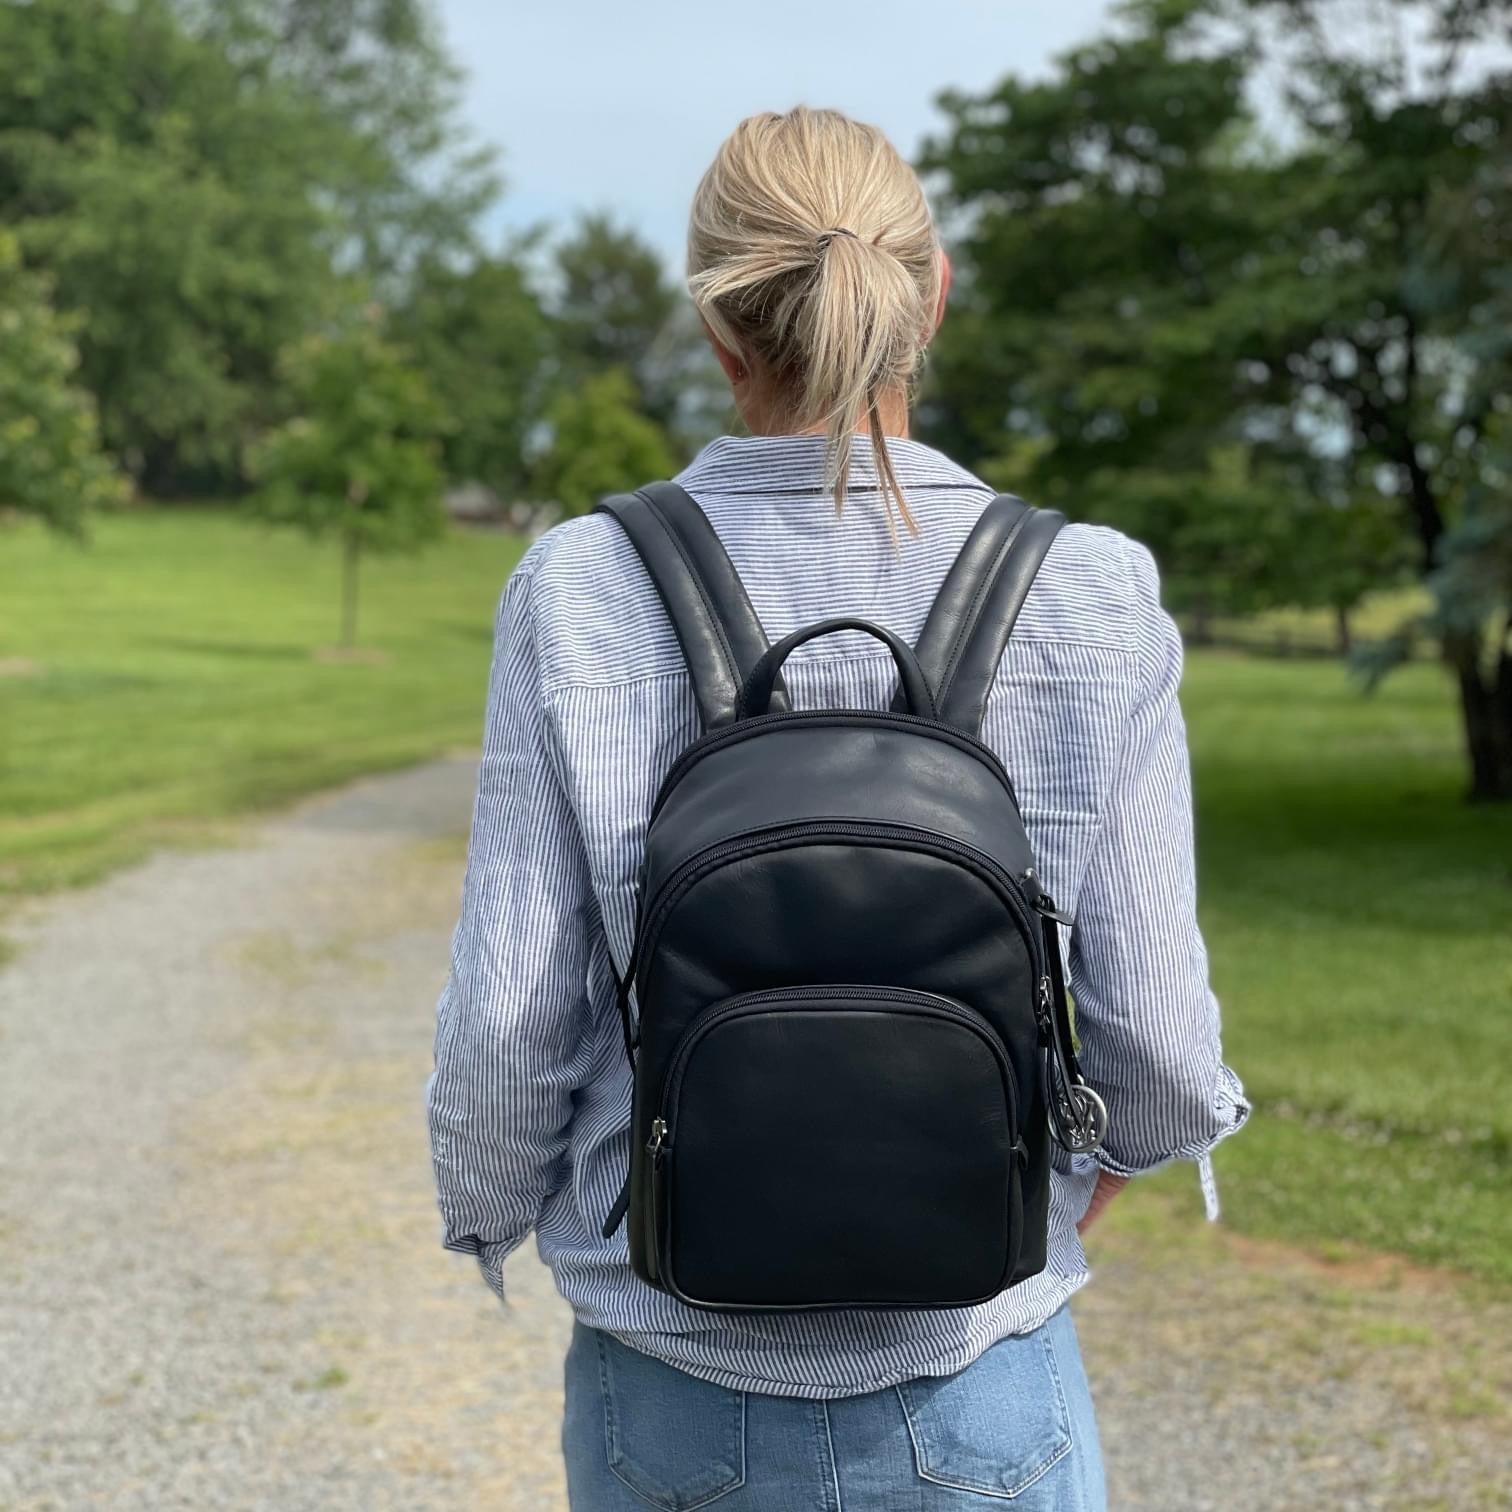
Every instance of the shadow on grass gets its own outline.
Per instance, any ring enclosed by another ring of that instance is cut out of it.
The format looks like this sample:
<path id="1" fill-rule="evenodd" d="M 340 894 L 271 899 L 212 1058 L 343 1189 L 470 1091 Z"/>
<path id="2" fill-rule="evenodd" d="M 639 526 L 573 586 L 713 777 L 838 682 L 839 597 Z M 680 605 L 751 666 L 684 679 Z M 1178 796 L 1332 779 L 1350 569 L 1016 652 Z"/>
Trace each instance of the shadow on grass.
<path id="1" fill-rule="evenodd" d="M 209 657 L 251 661 L 301 662 L 310 660 L 311 648 L 308 644 L 253 643 L 209 640 L 200 638 L 152 636 L 143 638 L 142 644 L 156 649 Z"/>
<path id="2" fill-rule="evenodd" d="M 434 629 L 452 639 L 461 641 L 469 644 L 492 645 L 495 638 L 495 628 L 491 619 L 477 621 L 437 621 L 432 623 Z"/>

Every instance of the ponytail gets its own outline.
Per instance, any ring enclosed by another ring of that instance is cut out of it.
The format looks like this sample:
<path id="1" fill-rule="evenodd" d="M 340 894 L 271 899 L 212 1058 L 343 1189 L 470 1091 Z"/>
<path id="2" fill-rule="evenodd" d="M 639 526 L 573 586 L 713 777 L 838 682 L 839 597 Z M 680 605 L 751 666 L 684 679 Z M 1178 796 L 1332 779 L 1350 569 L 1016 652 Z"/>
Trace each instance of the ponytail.
<path id="1" fill-rule="evenodd" d="M 849 479 L 853 436 L 864 424 L 870 437 L 890 529 L 896 531 L 893 510 L 911 531 L 917 529 L 888 455 L 879 408 L 883 396 L 909 387 L 921 363 L 939 294 L 940 264 L 936 232 L 918 178 L 879 131 L 835 112 L 798 108 L 785 115 L 763 114 L 744 120 L 722 146 L 695 194 L 688 242 L 690 294 L 721 345 L 759 361 L 795 429 L 824 429 L 826 486 L 842 511 Z"/>

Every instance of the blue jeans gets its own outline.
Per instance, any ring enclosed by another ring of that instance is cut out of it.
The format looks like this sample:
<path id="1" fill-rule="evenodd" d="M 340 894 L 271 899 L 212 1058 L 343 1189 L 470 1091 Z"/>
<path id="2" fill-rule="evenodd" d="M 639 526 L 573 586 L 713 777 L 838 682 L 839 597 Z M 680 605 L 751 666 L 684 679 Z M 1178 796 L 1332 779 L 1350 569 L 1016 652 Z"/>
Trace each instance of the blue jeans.
<path id="1" fill-rule="evenodd" d="M 567 1360 L 563 1442 L 572 1512 L 687 1512 L 707 1506 L 721 1512 L 954 1512 L 996 1506 L 1021 1512 L 1103 1512 L 1107 1503 L 1093 1406 L 1070 1313 L 1064 1308 L 1035 1333 L 1005 1339 L 956 1376 L 915 1380 L 894 1388 L 827 1402 L 736 1391 L 703 1382 L 631 1349 L 602 1333 L 577 1325 Z"/>

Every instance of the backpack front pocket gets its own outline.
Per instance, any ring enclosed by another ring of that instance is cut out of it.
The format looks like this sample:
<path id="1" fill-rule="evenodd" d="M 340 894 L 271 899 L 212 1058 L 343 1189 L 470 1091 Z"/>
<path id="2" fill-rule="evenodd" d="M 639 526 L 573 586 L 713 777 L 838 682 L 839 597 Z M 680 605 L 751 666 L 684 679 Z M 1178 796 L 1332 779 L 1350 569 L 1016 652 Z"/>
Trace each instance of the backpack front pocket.
<path id="1" fill-rule="evenodd" d="M 687 1303 L 709 1308 L 952 1307 L 987 1300 L 1006 1286 L 1018 1254 L 1022 1222 L 1021 1161 L 1015 1082 L 1003 1044 L 982 1014 L 936 993 L 863 984 L 826 984 L 749 993 L 715 1005 L 695 1018 L 672 1055 L 647 1150 L 657 1265 L 666 1284 Z"/>

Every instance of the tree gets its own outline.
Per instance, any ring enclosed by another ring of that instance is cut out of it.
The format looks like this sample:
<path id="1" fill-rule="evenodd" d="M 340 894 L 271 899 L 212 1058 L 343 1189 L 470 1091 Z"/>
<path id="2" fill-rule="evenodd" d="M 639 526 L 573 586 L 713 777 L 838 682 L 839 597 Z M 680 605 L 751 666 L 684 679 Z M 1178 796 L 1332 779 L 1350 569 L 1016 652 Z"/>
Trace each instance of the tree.
<path id="1" fill-rule="evenodd" d="M 392 329 L 425 374 L 450 423 L 443 445 L 443 461 L 451 480 L 482 482 L 504 497 L 520 493 L 528 481 L 527 450 L 548 404 L 553 347 L 551 326 L 521 261 L 506 257 L 481 257 L 462 268 L 430 257 L 419 266 L 409 298 L 395 314 Z"/>
<path id="2" fill-rule="evenodd" d="M 1186 57 L 1178 50 L 1187 7 L 1168 5 L 1135 12 L 1133 29 L 1068 52 L 1053 77 L 1030 83 L 1008 78 L 982 98 L 947 93 L 940 102 L 951 124 L 947 135 L 925 145 L 924 166 L 938 175 L 957 272 L 951 314 L 933 345 L 933 386 L 921 418 L 932 434 L 973 458 L 1015 451 L 1032 459 L 1031 474 L 1041 494 L 1069 500 L 1087 477 L 1103 472 L 1109 494 L 1120 471 L 1132 466 L 1203 474 L 1209 449 L 1230 435 L 1232 358 L 1213 349 L 1202 324 L 1217 278 L 1247 251 L 1249 170 L 1233 148 L 1249 129 L 1243 97 L 1249 59 L 1233 45 Z"/>
<path id="3" fill-rule="evenodd" d="M 1089 474 L 1075 494 L 1078 510 L 1094 519 L 1111 519 L 1153 549 L 1164 565 L 1162 589 L 1165 605 L 1186 619 L 1192 641 L 1208 642 L 1214 618 L 1252 614 L 1280 604 L 1332 610 L 1343 642 L 1350 613 L 1366 593 L 1399 573 L 1400 553 L 1393 525 L 1375 500 L 1328 496 L 1268 475 L 1247 446 L 1214 447 L 1203 470 L 1132 466 Z M 1023 493 L 1023 484 L 988 465 L 983 471 L 1000 485 Z"/>
<path id="4" fill-rule="evenodd" d="M 1469 84 L 1453 67 L 1463 0 L 1435 4 L 1442 57 L 1410 89 L 1400 51 L 1382 61 L 1329 50 L 1363 48 L 1362 28 L 1320 21 L 1328 0 L 1148 0 L 1124 9 L 1119 33 L 1068 54 L 1048 81 L 1006 81 L 983 98 L 947 97 L 952 130 L 926 152 L 956 226 L 961 297 L 937 344 L 938 369 L 924 424 L 964 453 L 1011 465 L 1034 494 L 1145 532 L 1177 584 L 1235 610 L 1328 597 L 1341 610 L 1365 587 L 1398 580 L 1410 544 L 1418 574 L 1432 586 L 1471 482 L 1487 467 L 1486 420 L 1505 394 L 1505 357 L 1485 354 L 1491 282 L 1506 260 L 1508 91 L 1504 75 Z M 1484 629 L 1436 617 L 1442 646 L 1461 693 L 1475 796 L 1512 797 L 1512 705 L 1495 707 L 1504 649 L 1488 658 Z M 1295 125 L 1284 146 L 1262 140 L 1246 108 L 1246 85 L 1283 49 Z M 1281 11 L 1286 25 L 1266 30 L 1250 20 Z"/>
<path id="5" fill-rule="evenodd" d="M 673 316 L 680 302 L 657 253 L 631 230 L 618 228 L 607 215 L 584 216 L 572 236 L 557 247 L 555 257 L 559 289 L 554 307 L 562 365 L 570 380 L 616 366 L 632 379 L 637 406 L 660 426 L 667 427 L 677 411 L 679 371 L 688 358 L 691 333 L 685 324 L 675 326 Z"/>
<path id="6" fill-rule="evenodd" d="M 112 463 L 100 452 L 97 419 L 92 401 L 74 382 L 77 357 L 70 331 L 51 309 L 43 281 L 22 271 L 15 239 L 0 231 L 0 511 L 13 510 L 35 515 L 62 532 L 79 535 L 87 511 L 125 501 L 128 491 Z"/>
<path id="7" fill-rule="evenodd" d="M 29 264 L 50 273 L 59 309 L 79 315 L 80 379 L 98 399 L 106 442 L 145 487 L 156 492 L 231 491 L 244 481 L 246 447 L 282 414 L 278 355 L 306 333 L 337 321 L 374 288 L 391 301 L 402 298 L 416 264 L 435 246 L 464 252 L 476 243 L 477 217 L 497 189 L 488 156 L 469 146 L 456 115 L 457 72 L 444 56 L 431 10 L 419 0 L 0 0 L 0 222 L 14 226 Z"/>
<path id="8" fill-rule="evenodd" d="M 536 492 L 574 513 L 587 512 L 606 494 L 670 475 L 677 466 L 665 434 L 639 410 L 634 383 L 622 369 L 611 368 L 560 394 L 550 410 L 551 446 L 539 461 L 536 474 Z"/>
<path id="9" fill-rule="evenodd" d="M 1478 600 L 1482 615 L 1446 600 L 1445 593 L 1475 576 L 1468 559 L 1497 550 L 1490 500 L 1506 483 L 1497 452 L 1500 418 L 1511 411 L 1506 269 L 1512 246 L 1512 72 L 1504 63 L 1474 78 L 1461 64 L 1465 44 L 1496 28 L 1512 34 L 1512 6 L 1479 0 L 1402 4 L 1341 36 L 1342 9 L 1326 0 L 1254 0 L 1245 10 L 1276 21 L 1289 71 L 1288 101 L 1302 132 L 1300 145 L 1271 175 L 1253 261 L 1222 303 L 1220 325 L 1255 358 L 1248 403 L 1311 413 L 1347 439 L 1346 459 L 1356 487 L 1389 497 L 1437 609 L 1428 622 L 1459 692 L 1474 798 L 1512 800 L 1512 594 Z"/>
<path id="10" fill-rule="evenodd" d="M 264 440 L 253 461 L 261 486 L 256 505 L 268 520 L 297 525 L 315 539 L 335 536 L 341 544 L 343 571 L 341 645 L 355 645 L 361 554 L 411 552 L 442 535 L 445 527 L 437 438 L 441 425 L 437 408 L 422 379 L 369 322 L 339 337 L 308 339 L 288 355 L 283 371 L 300 413 Z"/>
<path id="11" fill-rule="evenodd" d="M 413 270 L 424 258 L 480 251 L 477 222 L 500 192 L 493 150 L 473 142 L 461 118 L 462 71 L 447 54 L 432 0 L 174 0 L 194 31 L 235 62 L 243 79 L 261 88 L 281 84 L 305 102 L 317 102 L 328 136 L 322 161 L 305 169 L 317 172 L 357 264 L 388 298 L 400 297 Z"/>
<path id="12" fill-rule="evenodd" d="M 239 475 L 243 449 L 276 414 L 276 353 L 328 315 L 337 295 L 339 230 L 318 198 L 318 164 L 331 138 L 317 110 L 279 86 L 253 87 L 229 58 L 191 35 L 162 0 L 40 0 L 0 8 L 0 219 L 13 223 L 29 263 L 50 273 L 60 308 L 79 317 L 80 376 L 99 404 L 106 443 L 147 487 L 160 491 L 211 486 Z"/>
<path id="13" fill-rule="evenodd" d="M 951 312 L 934 344 L 931 379 L 921 411 L 921 431 L 975 463 L 985 476 L 1048 503 L 1128 529 L 1150 545 L 1163 565 L 1169 602 L 1191 616 L 1199 634 L 1214 615 L 1244 613 L 1296 599 L 1316 577 L 1316 554 L 1306 561 L 1293 545 L 1314 514 L 1334 539 L 1350 496 L 1318 500 L 1303 481 L 1309 454 L 1299 447 L 1279 466 L 1277 439 L 1235 413 L 1236 354 L 1214 342 L 1208 329 L 1215 300 L 1250 245 L 1253 163 L 1241 149 L 1250 131 L 1244 92 L 1251 56 L 1242 41 L 1224 37 L 1184 48 L 1193 6 L 1166 3 L 1131 10 L 1124 30 L 1066 54 L 1054 76 L 1028 83 L 1009 78 L 984 97 L 945 96 L 951 130 L 926 148 L 925 165 L 940 175 L 957 272 Z"/>
<path id="14" fill-rule="evenodd" d="M 1450 646 L 1462 638 L 1478 638 L 1484 651 L 1476 672 L 1486 695 L 1468 704 L 1467 718 L 1486 722 L 1469 730 L 1472 749 L 1478 744 L 1495 749 L 1497 741 L 1506 742 L 1512 699 L 1512 522 L 1512 419 L 1500 412 L 1487 421 L 1484 459 L 1468 492 L 1458 523 L 1444 535 L 1435 570 L 1428 580 L 1435 606 L 1424 627 Z M 1503 761 L 1512 754 L 1503 743 L 1499 753 Z"/>

